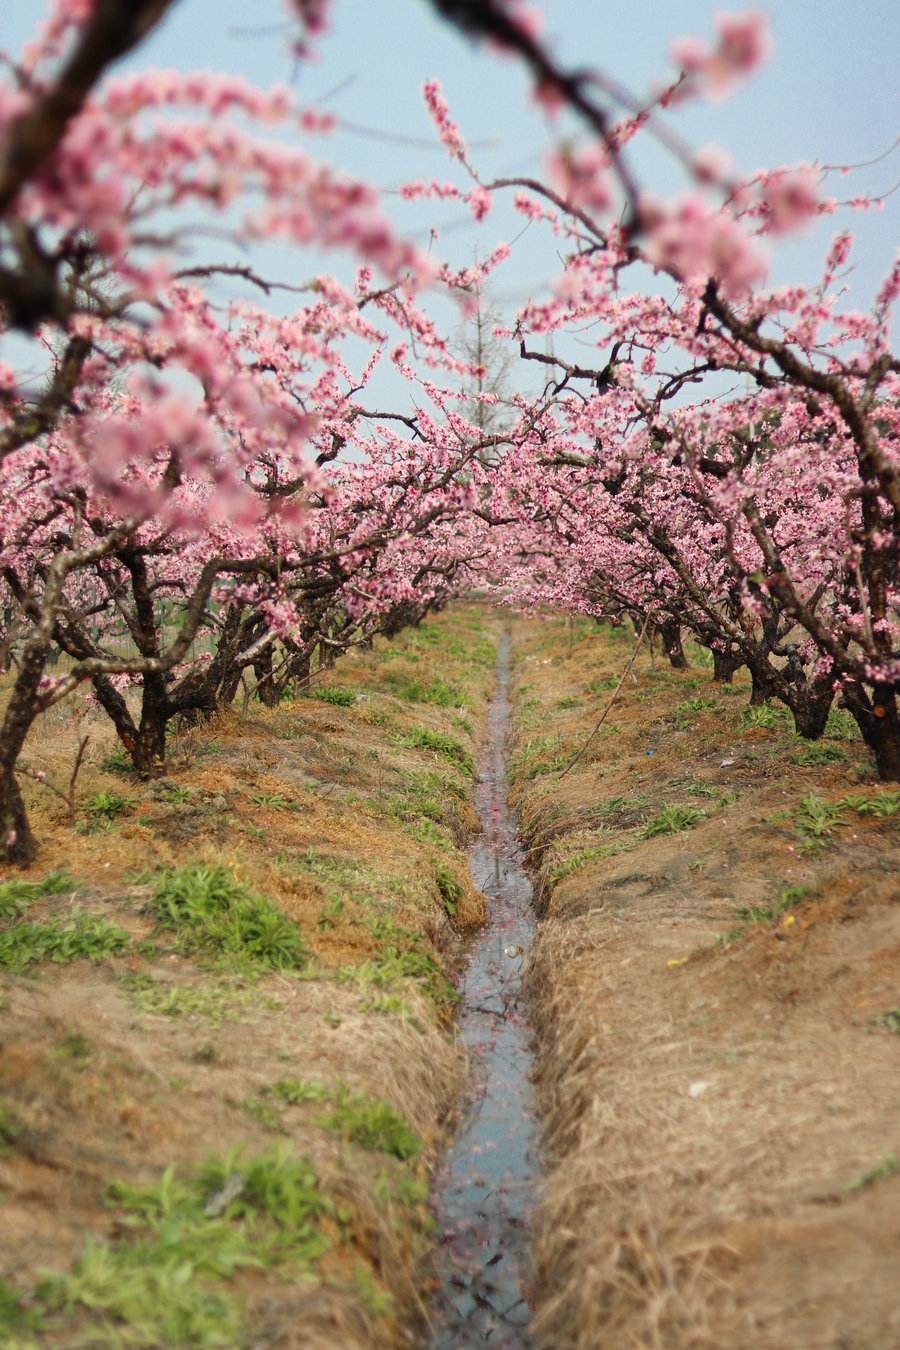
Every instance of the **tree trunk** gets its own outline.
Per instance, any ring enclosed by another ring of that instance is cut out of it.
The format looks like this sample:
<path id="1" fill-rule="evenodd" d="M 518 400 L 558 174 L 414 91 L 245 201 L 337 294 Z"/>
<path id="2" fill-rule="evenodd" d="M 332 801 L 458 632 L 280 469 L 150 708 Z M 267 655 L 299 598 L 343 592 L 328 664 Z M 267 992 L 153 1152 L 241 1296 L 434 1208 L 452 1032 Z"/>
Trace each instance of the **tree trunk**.
<path id="1" fill-rule="evenodd" d="M 279 692 L 275 685 L 273 675 L 273 655 L 271 646 L 259 654 L 253 662 L 253 668 L 257 681 L 255 692 L 261 703 L 266 707 L 270 708 L 277 707 L 280 701 Z"/>
<path id="2" fill-rule="evenodd" d="M 143 678 L 143 692 L 140 722 L 132 756 L 134 766 L 142 780 L 163 776 L 166 768 L 166 730 L 171 710 L 167 696 L 164 675 L 155 672 L 145 674 Z"/>
<path id="3" fill-rule="evenodd" d="M 0 766 L 0 857 L 11 863 L 26 866 L 37 856 L 37 842 L 30 828 L 24 803 L 14 770 L 14 763 L 3 762 Z"/>
<path id="4" fill-rule="evenodd" d="M 760 706 L 776 695 L 775 685 L 765 668 L 750 666 L 751 676 L 751 689 L 750 706 Z"/>
<path id="5" fill-rule="evenodd" d="M 673 668 L 678 669 L 689 669 L 688 662 L 683 649 L 680 623 L 674 620 L 667 620 L 660 625 L 660 633 L 663 646 Z"/>
<path id="6" fill-rule="evenodd" d="M 0 858 L 21 865 L 29 864 L 37 856 L 37 842 L 30 827 L 25 806 L 15 774 L 15 766 L 29 731 L 38 712 L 37 698 L 40 682 L 44 672 L 48 644 L 36 638 L 26 643 L 19 669 L 0 729 Z"/>
<path id="7" fill-rule="evenodd" d="M 732 684 L 734 674 L 738 668 L 744 664 L 743 658 L 717 649 L 712 648 L 713 660 L 713 678 L 716 683 Z"/>
<path id="8" fill-rule="evenodd" d="M 855 719 L 865 742 L 874 756 L 879 777 L 886 781 L 900 781 L 900 716 L 898 712 L 896 695 L 890 686 L 875 685 L 870 699 L 868 692 L 858 686 L 849 686 L 844 690 L 843 701 Z"/>
<path id="9" fill-rule="evenodd" d="M 833 700 L 833 691 L 821 692 L 801 690 L 792 696 L 789 704 L 794 720 L 795 730 L 798 735 L 810 740 L 818 740 L 824 732 Z"/>

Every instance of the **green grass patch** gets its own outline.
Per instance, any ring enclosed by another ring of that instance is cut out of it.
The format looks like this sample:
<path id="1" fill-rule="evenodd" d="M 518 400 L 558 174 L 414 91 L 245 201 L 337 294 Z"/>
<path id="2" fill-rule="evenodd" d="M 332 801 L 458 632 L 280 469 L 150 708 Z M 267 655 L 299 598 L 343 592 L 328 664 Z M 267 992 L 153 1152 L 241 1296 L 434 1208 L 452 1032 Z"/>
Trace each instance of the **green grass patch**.
<path id="1" fill-rule="evenodd" d="M 453 869 L 445 863 L 439 863 L 435 869 L 436 882 L 445 909 L 448 915 L 452 916 L 456 914 L 459 902 L 464 893 L 464 889 Z"/>
<path id="2" fill-rule="evenodd" d="M 427 682 L 395 673 L 388 673 L 385 677 L 384 683 L 391 693 L 404 701 L 447 708 L 460 708 L 468 705 L 470 701 L 464 691 L 457 686 L 439 677 Z"/>
<path id="3" fill-rule="evenodd" d="M 472 756 L 458 740 L 448 734 L 434 731 L 423 727 L 419 727 L 398 738 L 398 743 L 409 748 L 430 750 L 436 752 L 472 779 L 476 775 Z"/>
<path id="4" fill-rule="evenodd" d="M 236 1151 L 208 1158 L 196 1171 L 182 1176 L 171 1166 L 158 1183 L 144 1187 L 115 1183 L 109 1189 L 109 1201 L 123 1211 L 119 1226 L 132 1236 L 111 1243 L 89 1240 L 71 1272 L 46 1274 L 35 1293 L 50 1315 L 77 1317 L 79 1343 L 147 1346 L 244 1347 L 255 1341 L 255 1333 L 243 1324 L 241 1304 L 227 1284 L 236 1271 L 255 1268 L 286 1268 L 302 1274 L 311 1271 L 330 1244 L 322 1229 L 323 1221 L 338 1214 L 332 1200 L 321 1191 L 311 1162 L 283 1145 L 253 1156 Z"/>
<path id="5" fill-rule="evenodd" d="M 717 706 L 715 700 L 709 697 L 703 696 L 698 696 L 683 701 L 676 705 L 674 711 L 678 714 L 685 714 L 696 713 L 711 709 Z"/>
<path id="6" fill-rule="evenodd" d="M 857 724 L 851 713 L 844 709 L 838 708 L 832 708 L 829 712 L 824 733 L 826 737 L 848 741 L 862 742 L 862 737 Z"/>
<path id="7" fill-rule="evenodd" d="M 12 1350 L 32 1350 L 38 1344 L 32 1337 L 42 1329 L 42 1318 L 37 1311 L 26 1306 L 17 1290 L 0 1276 L 0 1344 Z"/>
<path id="8" fill-rule="evenodd" d="M 386 1102 L 357 1093 L 342 1083 L 338 1088 L 333 1109 L 316 1121 L 343 1139 L 365 1149 L 382 1152 L 404 1161 L 418 1157 L 421 1150 L 421 1140 L 405 1118 Z"/>
<path id="9" fill-rule="evenodd" d="M 824 845 L 832 837 L 835 827 L 847 823 L 842 813 L 842 802 L 830 802 L 815 794 L 808 794 L 802 798 L 793 813 L 793 822 L 801 838 L 801 846 L 807 850 Z"/>
<path id="10" fill-rule="evenodd" d="M 45 961 L 61 964 L 83 959 L 96 961 L 124 953 L 131 945 L 131 938 L 127 932 L 101 916 L 77 911 L 69 922 L 24 922 L 13 924 L 0 933 L 0 968 L 18 972 Z"/>
<path id="11" fill-rule="evenodd" d="M 78 885 L 64 869 L 58 869 L 46 874 L 41 880 L 31 881 L 16 878 L 0 883 L 0 920 L 17 918 L 31 904 L 38 900 L 49 896 L 74 891 Z"/>
<path id="12" fill-rule="evenodd" d="M 791 755 L 791 762 L 806 766 L 818 766 L 830 763 L 845 761 L 847 757 L 846 751 L 839 746 L 828 742 L 818 741 L 804 746 Z"/>
<path id="13" fill-rule="evenodd" d="M 647 839 L 658 836 L 680 832 L 692 828 L 706 817 L 701 809 L 688 805 L 673 804 L 664 807 L 661 811 L 647 819 L 637 831 L 638 838 Z"/>
<path id="14" fill-rule="evenodd" d="M 789 724 L 790 716 L 786 708 L 768 703 L 757 705 L 752 705 L 742 709 L 739 718 L 741 725 L 750 728 L 776 729 L 785 727 Z"/>
<path id="15" fill-rule="evenodd" d="M 875 1024 L 896 1035 L 900 1035 L 900 1004 L 898 1006 L 887 1011 L 874 1019 Z"/>
<path id="16" fill-rule="evenodd" d="M 122 985 L 134 1007 L 143 1014 L 180 1018 L 198 1017 L 213 1023 L 238 1019 L 243 1012 L 251 1008 L 278 1009 L 281 1005 L 275 996 L 261 994 L 255 986 L 234 980 L 218 981 L 206 984 L 169 984 L 142 973 L 129 973 L 122 978 Z"/>
<path id="17" fill-rule="evenodd" d="M 322 686 L 304 691 L 304 696 L 312 698 L 329 704 L 333 706 L 346 708 L 355 705 L 357 698 L 356 692 L 349 688 L 337 685 Z"/>
<path id="18" fill-rule="evenodd" d="M 900 813 L 900 790 L 892 790 L 870 795 L 860 794 L 851 794 L 843 797 L 837 805 L 849 807 L 862 816 L 869 816 L 879 818 L 888 818 Z"/>
<path id="19" fill-rule="evenodd" d="M 257 969 L 302 970 L 308 964 L 309 954 L 298 928 L 271 900 L 247 890 L 225 868 L 200 865 L 186 865 L 165 870 L 157 874 L 150 908 L 160 929 L 173 929 L 177 934 L 182 949 L 188 952 L 207 952 Z"/>

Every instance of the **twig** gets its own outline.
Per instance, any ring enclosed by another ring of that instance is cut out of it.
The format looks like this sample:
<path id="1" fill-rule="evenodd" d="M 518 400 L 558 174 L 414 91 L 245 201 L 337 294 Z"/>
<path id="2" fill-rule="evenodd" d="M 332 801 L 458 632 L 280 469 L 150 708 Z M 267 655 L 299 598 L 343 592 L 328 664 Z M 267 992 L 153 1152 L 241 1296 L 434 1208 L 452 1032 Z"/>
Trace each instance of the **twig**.
<path id="1" fill-rule="evenodd" d="M 31 769 L 28 765 L 19 764 L 19 771 L 25 773 L 40 785 L 45 787 L 61 799 L 67 806 L 70 824 L 74 825 L 76 817 L 75 806 L 75 790 L 78 776 L 90 737 L 86 734 L 80 741 L 69 780 L 67 792 L 62 790 L 49 781 L 43 771 Z"/>
<path id="2" fill-rule="evenodd" d="M 559 777 L 565 776 L 581 758 L 599 731 L 614 703 L 634 664 L 644 640 L 650 620 L 649 611 L 646 616 L 635 646 L 624 668 L 618 683 L 598 720 L 590 734 L 566 766 L 560 772 Z"/>

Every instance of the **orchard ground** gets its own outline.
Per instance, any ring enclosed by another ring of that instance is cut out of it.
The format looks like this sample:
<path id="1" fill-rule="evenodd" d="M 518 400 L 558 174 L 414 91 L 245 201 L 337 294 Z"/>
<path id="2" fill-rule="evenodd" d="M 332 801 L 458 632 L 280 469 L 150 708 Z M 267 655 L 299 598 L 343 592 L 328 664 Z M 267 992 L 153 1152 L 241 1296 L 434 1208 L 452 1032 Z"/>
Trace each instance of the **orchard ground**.
<path id="1" fill-rule="evenodd" d="M 0 887 L 0 1343 L 25 1346 L 85 1344 L 343 1346 L 423 1344 L 432 1266 L 428 1182 L 467 1080 L 453 1032 L 452 974 L 484 912 L 461 851 L 474 824 L 470 797 L 502 615 L 469 604 L 344 659 L 302 698 L 178 733 L 166 779 L 144 785 L 129 774 L 101 722 L 68 726 L 64 704 L 39 723 L 25 751 L 29 764 L 64 786 L 80 736 L 91 730 L 74 827 L 47 786 L 23 780 L 42 856 L 28 873 L 7 869 Z M 568 772 L 620 679 L 635 639 L 628 632 L 553 617 L 513 620 L 516 736 L 510 755 L 515 798 L 539 877 L 542 920 L 530 977 L 547 1170 L 536 1239 L 536 1330 L 542 1346 L 839 1346 L 878 1350 L 900 1340 L 896 1283 L 900 1165 L 896 1085 L 900 1027 L 897 790 L 878 783 L 853 725 L 838 714 L 821 742 L 797 740 L 777 704 L 748 710 L 746 685 L 716 686 L 694 650 L 688 672 L 642 652 L 600 730 Z"/>
<path id="2" fill-rule="evenodd" d="M 0 891 L 0 1190 L 0 1343 L 184 1345 L 406 1345 L 426 1294 L 420 1261 L 429 1246 L 428 1176 L 465 1078 L 465 1062 L 453 1039 L 451 974 L 463 932 L 484 916 L 460 849 L 471 827 L 472 763 L 493 668 L 495 619 L 475 609 L 460 608 L 373 651 L 345 658 L 338 673 L 318 680 L 309 698 L 223 718 L 176 745 L 167 779 L 143 785 L 125 770 L 98 719 L 78 787 L 77 825 L 47 788 L 25 781 L 43 851 L 29 874 L 7 870 Z M 27 758 L 53 781 L 65 782 L 84 723 L 66 732 L 59 713 L 33 736 Z"/>
<path id="3" fill-rule="evenodd" d="M 537 1244 L 539 1341 L 544 1346 L 804 1347 L 884 1350 L 900 1342 L 897 1266 L 900 1253 L 900 1132 L 898 1128 L 900 792 L 878 783 L 851 723 L 839 714 L 818 743 L 798 740 L 777 705 L 747 708 L 748 684 L 716 685 L 703 667 L 684 672 L 643 655 L 588 750 L 569 772 L 562 772 L 595 725 L 630 654 L 629 633 L 554 620 L 516 627 L 514 793 L 540 875 L 543 918 L 531 974 L 547 1173 Z"/>

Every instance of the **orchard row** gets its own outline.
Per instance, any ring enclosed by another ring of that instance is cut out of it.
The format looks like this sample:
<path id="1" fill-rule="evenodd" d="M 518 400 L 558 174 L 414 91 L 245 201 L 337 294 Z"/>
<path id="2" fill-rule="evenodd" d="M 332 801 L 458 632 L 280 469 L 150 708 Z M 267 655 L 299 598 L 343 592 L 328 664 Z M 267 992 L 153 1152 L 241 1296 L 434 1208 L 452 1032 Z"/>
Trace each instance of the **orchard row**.
<path id="1" fill-rule="evenodd" d="M 768 286 L 767 248 L 822 216 L 880 205 L 864 197 L 844 204 L 827 195 L 828 171 L 815 165 L 783 166 L 742 179 L 719 153 L 693 151 L 672 128 L 681 102 L 725 95 L 769 56 L 767 21 L 757 11 L 719 15 L 714 42 L 683 39 L 673 45 L 674 72 L 647 101 L 636 101 L 597 72 L 570 72 L 557 63 L 531 6 L 512 0 L 433 0 L 441 16 L 527 65 L 546 113 L 579 129 L 533 178 L 483 181 L 435 81 L 425 84 L 426 105 L 454 168 L 454 182 L 408 182 L 404 198 L 456 199 L 482 221 L 503 192 L 561 262 L 552 295 L 532 298 L 488 340 L 508 345 L 539 391 L 506 393 L 492 385 L 482 345 L 462 357 L 429 312 L 431 297 L 448 297 L 480 323 L 489 277 L 510 255 L 506 244 L 460 272 L 409 243 L 375 191 L 307 153 L 337 125 L 334 116 L 226 74 L 108 68 L 141 44 L 177 0 L 52 0 L 49 17 L 23 53 L 8 53 L 0 98 L 0 305 L 13 359 L 0 363 L 0 563 L 7 698 L 0 735 L 0 854 L 27 863 L 36 853 L 16 769 L 30 729 L 53 703 L 86 693 L 104 709 L 141 776 L 163 772 L 168 724 L 224 707 L 251 677 L 261 699 L 274 702 L 353 646 L 398 629 L 474 586 L 494 588 L 508 602 L 620 617 L 659 631 L 675 663 L 686 632 L 712 651 L 718 677 L 749 667 L 755 699 L 780 698 L 803 736 L 819 737 L 836 698 L 852 713 L 883 777 L 900 779 L 898 528 L 900 521 L 900 367 L 888 344 L 900 266 L 889 272 L 869 313 L 848 309 L 842 292 L 853 240 L 840 226 L 814 286 Z M 354 280 L 320 276 L 303 289 L 268 275 L 260 261 L 271 241 L 349 256 Z M 682 166 L 686 192 L 663 201 L 634 177 L 630 141 L 657 137 Z M 327 0 L 297 0 L 299 57 L 331 18 Z M 595 360 L 568 359 L 571 333 L 589 334 Z M 385 408 L 383 387 L 405 391 Z"/>

